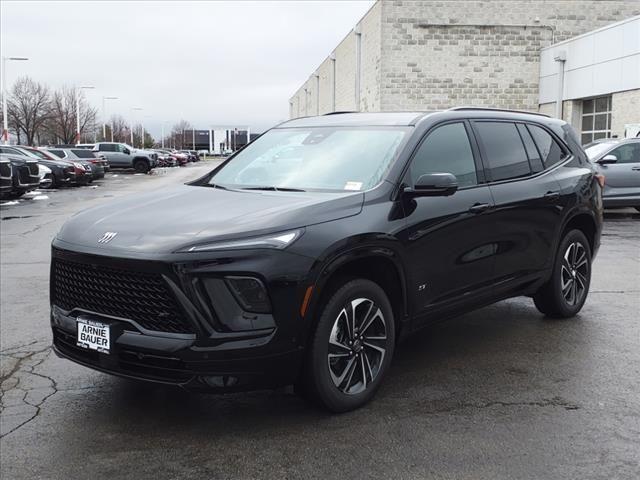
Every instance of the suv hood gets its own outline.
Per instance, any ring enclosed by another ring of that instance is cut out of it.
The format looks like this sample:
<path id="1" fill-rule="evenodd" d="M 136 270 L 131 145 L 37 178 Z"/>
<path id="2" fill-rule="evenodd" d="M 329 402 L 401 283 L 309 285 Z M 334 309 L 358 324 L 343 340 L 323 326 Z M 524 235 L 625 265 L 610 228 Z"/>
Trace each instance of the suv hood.
<path id="1" fill-rule="evenodd" d="M 302 227 L 356 215 L 362 210 L 364 196 L 363 192 L 341 192 L 337 193 L 305 192 L 238 191 L 199 186 L 182 185 L 169 189 L 130 196 L 77 214 L 64 224 L 55 241 L 112 254 L 117 252 L 158 253 L 169 253 L 185 246 L 204 242 L 248 237 Z M 108 232 L 118 232 L 109 243 L 97 243 Z"/>

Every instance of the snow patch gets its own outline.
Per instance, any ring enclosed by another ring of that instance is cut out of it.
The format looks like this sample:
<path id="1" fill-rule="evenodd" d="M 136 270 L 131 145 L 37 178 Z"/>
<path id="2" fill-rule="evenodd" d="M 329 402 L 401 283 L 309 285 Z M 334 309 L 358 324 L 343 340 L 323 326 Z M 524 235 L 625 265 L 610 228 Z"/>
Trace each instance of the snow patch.
<path id="1" fill-rule="evenodd" d="M 18 201 L 8 201 L 10 202 L 5 202 L 0 204 L 0 206 L 4 206 L 15 205 L 21 203 Z"/>
<path id="2" fill-rule="evenodd" d="M 33 200 L 45 200 L 50 198 L 46 195 L 39 195 L 34 197 L 33 196 Z"/>

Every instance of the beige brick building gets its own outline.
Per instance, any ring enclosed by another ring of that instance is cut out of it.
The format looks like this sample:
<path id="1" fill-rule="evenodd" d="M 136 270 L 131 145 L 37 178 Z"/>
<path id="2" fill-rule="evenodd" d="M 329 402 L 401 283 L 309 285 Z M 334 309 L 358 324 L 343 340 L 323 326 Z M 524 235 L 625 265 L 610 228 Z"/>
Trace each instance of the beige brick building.
<path id="1" fill-rule="evenodd" d="M 554 46 L 591 31 L 640 15 L 640 0 L 516 0 L 494 1 L 444 0 L 378 0 L 289 100 L 290 117 L 321 114 L 333 111 L 387 111 L 440 109 L 461 105 L 470 105 L 554 112 L 557 99 L 541 101 L 541 82 L 548 86 L 559 79 L 543 78 L 541 70 L 541 53 L 546 49 L 552 54 Z M 610 135 L 623 135 L 624 125 L 640 121 L 629 106 L 640 103 L 640 88 L 636 87 L 622 93 L 614 92 L 610 108 L 619 107 L 628 111 L 614 116 L 608 125 Z M 581 101 L 565 97 L 563 113 L 579 131 L 582 121 Z M 640 82 L 640 63 L 637 76 Z"/>

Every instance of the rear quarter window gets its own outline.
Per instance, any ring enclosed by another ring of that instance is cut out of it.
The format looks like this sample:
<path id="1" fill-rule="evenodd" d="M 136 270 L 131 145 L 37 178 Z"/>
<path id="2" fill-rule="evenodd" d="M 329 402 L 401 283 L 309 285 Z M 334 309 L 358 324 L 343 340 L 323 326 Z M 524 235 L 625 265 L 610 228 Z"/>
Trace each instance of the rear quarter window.
<path id="1" fill-rule="evenodd" d="M 91 150 L 81 149 L 73 149 L 72 152 L 76 157 L 86 159 L 91 159 L 95 158 L 95 156 Z"/>
<path id="2" fill-rule="evenodd" d="M 548 168 L 560 162 L 566 158 L 567 154 L 563 148 L 558 143 L 547 131 L 540 127 L 535 125 L 529 125 L 527 126 L 537 146 L 545 168 Z"/>

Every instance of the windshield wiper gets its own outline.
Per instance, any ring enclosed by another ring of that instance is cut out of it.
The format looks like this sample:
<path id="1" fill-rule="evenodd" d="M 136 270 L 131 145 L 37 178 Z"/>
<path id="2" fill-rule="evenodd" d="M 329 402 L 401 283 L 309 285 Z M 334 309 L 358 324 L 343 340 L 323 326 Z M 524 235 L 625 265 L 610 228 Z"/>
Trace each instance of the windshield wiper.
<path id="1" fill-rule="evenodd" d="M 244 190 L 258 190 L 273 191 L 296 192 L 303 192 L 306 190 L 295 188 L 282 187 L 268 186 L 256 186 L 252 187 L 245 187 L 241 189 Z"/>
<path id="2" fill-rule="evenodd" d="M 225 190 L 229 190 L 229 189 L 219 184 L 207 183 L 203 185 L 211 188 L 217 188 Z"/>

